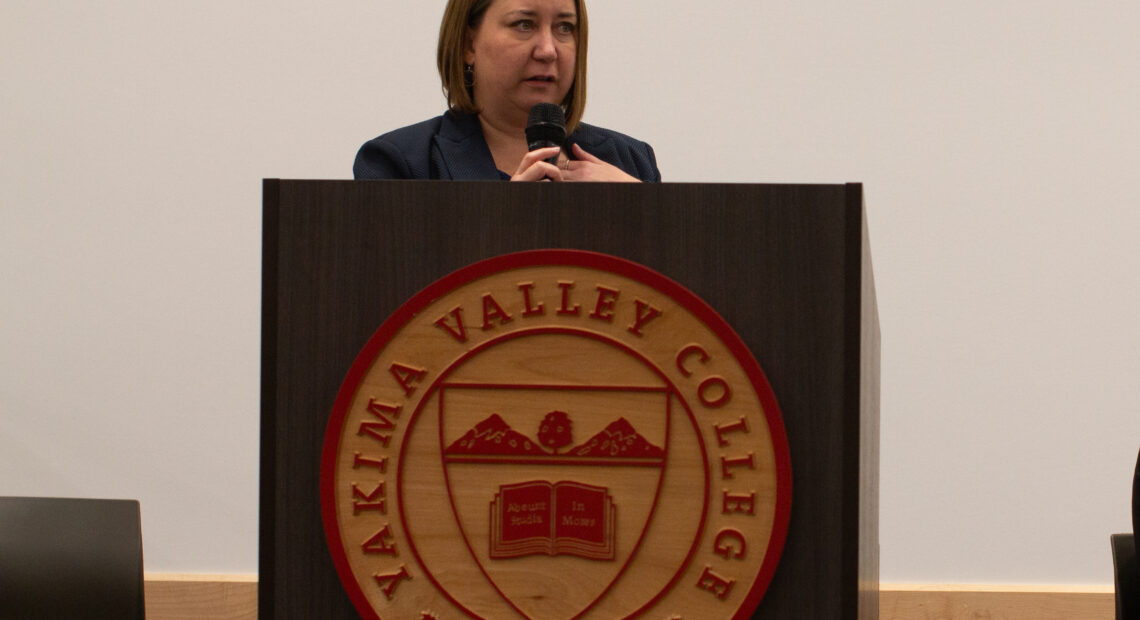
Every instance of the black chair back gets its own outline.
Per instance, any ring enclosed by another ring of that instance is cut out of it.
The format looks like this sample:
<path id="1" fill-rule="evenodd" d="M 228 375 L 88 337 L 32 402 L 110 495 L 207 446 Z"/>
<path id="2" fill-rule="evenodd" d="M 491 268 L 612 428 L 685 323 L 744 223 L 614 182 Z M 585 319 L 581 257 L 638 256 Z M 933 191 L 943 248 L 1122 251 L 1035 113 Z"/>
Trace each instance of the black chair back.
<path id="1" fill-rule="evenodd" d="M 1140 454 L 1139 452 L 1134 476 L 1133 489 L 1133 536 L 1134 544 L 1140 534 Z M 1140 593 L 1140 566 L 1137 566 L 1137 570 L 1135 570 L 1135 592 Z"/>
<path id="2" fill-rule="evenodd" d="M 1116 611 L 1116 620 L 1140 620 L 1140 562 L 1137 557 L 1137 534 L 1140 530 L 1140 454 L 1138 454 L 1132 492 L 1132 504 L 1133 534 L 1115 534 L 1110 537 L 1113 555 Z"/>
<path id="3" fill-rule="evenodd" d="M 0 497 L 0 618 L 16 620 L 53 618 L 82 619 L 108 618 L 145 619 L 142 546 L 139 502 L 130 500 Z"/>
<path id="4" fill-rule="evenodd" d="M 1134 476 L 1133 489 L 1133 509 L 1132 513 L 1133 521 L 1133 532 L 1134 536 L 1140 534 L 1140 454 L 1139 452 Z M 1140 572 L 1137 577 L 1140 581 Z"/>

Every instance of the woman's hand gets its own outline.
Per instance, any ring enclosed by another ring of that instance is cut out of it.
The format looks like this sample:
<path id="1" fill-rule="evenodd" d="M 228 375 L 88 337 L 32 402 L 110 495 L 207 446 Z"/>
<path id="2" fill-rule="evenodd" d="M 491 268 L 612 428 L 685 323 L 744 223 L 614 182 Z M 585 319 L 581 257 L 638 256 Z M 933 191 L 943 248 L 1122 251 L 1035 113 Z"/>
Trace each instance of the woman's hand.
<path id="1" fill-rule="evenodd" d="M 561 152 L 560 147 L 548 147 L 528 152 L 523 158 L 510 180 L 515 181 L 564 181 L 563 169 L 544 161 L 547 159 L 558 156 Z"/>
<path id="2" fill-rule="evenodd" d="M 573 144 L 572 148 L 576 160 L 568 160 L 561 171 L 561 180 L 571 182 L 640 182 L 638 179 L 626 173 L 620 169 L 586 152 L 577 144 Z"/>
<path id="3" fill-rule="evenodd" d="M 528 152 L 523 158 L 510 181 L 599 182 L 641 182 L 636 178 L 630 175 L 615 166 L 588 153 L 576 143 L 572 147 L 576 160 L 562 159 L 557 167 L 544 160 L 560 155 L 559 147 L 549 147 Z"/>

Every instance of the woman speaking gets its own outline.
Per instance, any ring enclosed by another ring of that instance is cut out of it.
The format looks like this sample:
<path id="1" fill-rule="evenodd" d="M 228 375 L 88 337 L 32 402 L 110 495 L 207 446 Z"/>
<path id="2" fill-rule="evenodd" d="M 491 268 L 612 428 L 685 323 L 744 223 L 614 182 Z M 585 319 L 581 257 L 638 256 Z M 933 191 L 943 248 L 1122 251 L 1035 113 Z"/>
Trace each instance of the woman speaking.
<path id="1" fill-rule="evenodd" d="M 437 51 L 437 63 L 449 109 L 444 115 L 387 133 L 365 143 L 358 152 L 353 168 L 356 179 L 409 179 L 549 181 L 661 181 L 652 147 L 626 135 L 580 122 L 586 101 L 587 47 L 588 22 L 584 0 L 449 0 L 442 20 Z M 567 135 L 564 145 L 529 150 L 525 130 L 531 109 L 542 103 L 559 105 L 564 113 Z"/>

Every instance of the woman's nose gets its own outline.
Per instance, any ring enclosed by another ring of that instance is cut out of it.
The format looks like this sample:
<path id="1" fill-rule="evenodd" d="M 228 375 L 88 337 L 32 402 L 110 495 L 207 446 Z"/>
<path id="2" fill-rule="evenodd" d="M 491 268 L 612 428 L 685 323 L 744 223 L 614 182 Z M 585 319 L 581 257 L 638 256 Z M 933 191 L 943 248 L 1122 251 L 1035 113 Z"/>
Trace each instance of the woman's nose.
<path id="1" fill-rule="evenodd" d="M 551 32 L 544 30 L 538 36 L 535 42 L 535 46 L 533 54 L 535 59 L 542 60 L 553 60 L 557 58 L 557 51 L 553 34 Z"/>

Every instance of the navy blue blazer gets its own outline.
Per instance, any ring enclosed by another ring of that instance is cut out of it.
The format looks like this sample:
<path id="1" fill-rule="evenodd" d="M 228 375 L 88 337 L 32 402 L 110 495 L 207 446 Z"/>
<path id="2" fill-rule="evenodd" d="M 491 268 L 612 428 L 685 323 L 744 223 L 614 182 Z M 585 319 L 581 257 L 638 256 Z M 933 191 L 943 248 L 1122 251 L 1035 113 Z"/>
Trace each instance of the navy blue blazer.
<path id="1" fill-rule="evenodd" d="M 441 116 L 390 132 L 368 141 L 358 151 L 353 168 L 355 179 L 501 180 L 501 176 L 483 136 L 478 116 L 449 111 Z M 621 133 L 582 123 L 567 139 L 567 146 L 577 142 L 587 152 L 645 182 L 659 182 L 661 178 L 651 146 Z"/>

